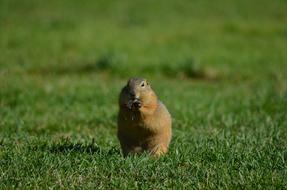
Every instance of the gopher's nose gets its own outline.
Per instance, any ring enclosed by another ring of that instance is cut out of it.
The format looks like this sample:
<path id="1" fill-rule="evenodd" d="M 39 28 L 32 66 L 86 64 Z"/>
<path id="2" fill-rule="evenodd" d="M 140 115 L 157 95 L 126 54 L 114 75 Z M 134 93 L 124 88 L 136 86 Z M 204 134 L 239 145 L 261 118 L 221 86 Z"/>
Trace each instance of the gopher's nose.
<path id="1" fill-rule="evenodd" d="M 136 95 L 135 94 L 134 92 L 129 92 L 130 97 L 134 99 Z"/>

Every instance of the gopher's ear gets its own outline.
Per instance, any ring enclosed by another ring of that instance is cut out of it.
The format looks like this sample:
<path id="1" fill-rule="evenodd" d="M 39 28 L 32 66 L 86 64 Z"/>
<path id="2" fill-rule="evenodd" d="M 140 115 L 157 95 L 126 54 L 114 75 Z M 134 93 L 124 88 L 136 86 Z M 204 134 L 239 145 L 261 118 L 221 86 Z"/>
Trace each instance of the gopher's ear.
<path id="1" fill-rule="evenodd" d="M 146 79 L 146 83 L 149 87 L 150 85 L 150 84 Z"/>

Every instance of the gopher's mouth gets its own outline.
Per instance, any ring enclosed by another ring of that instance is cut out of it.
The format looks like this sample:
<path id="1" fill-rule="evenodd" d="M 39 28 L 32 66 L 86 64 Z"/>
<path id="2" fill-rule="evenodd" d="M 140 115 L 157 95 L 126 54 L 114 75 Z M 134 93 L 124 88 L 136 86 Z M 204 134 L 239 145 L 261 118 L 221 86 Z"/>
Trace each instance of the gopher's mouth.
<path id="1" fill-rule="evenodd" d="M 142 107 L 142 104 L 140 100 L 138 99 L 133 99 L 135 100 L 130 100 L 127 105 L 127 106 L 129 109 L 134 111 L 137 110 Z"/>

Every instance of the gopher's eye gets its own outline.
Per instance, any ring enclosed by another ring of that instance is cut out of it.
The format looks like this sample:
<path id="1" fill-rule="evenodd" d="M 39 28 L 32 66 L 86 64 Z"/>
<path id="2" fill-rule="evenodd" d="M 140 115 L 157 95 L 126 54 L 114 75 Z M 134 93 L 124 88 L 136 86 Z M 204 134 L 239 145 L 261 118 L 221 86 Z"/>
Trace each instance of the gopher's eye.
<path id="1" fill-rule="evenodd" d="M 141 85 L 141 87 L 144 87 L 145 85 L 144 81 Z"/>

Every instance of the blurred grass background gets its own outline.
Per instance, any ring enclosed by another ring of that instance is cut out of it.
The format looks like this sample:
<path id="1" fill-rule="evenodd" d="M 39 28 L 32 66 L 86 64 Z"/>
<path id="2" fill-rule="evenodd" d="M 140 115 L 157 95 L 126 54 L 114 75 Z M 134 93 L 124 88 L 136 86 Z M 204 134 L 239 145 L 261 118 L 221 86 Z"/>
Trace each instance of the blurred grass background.
<path id="1" fill-rule="evenodd" d="M 53 0 L 49 1 L 29 0 L 25 1 L 13 0 L 0 0 L 0 188 L 69 188 L 136 189 L 193 188 L 200 189 L 267 188 L 286 189 L 287 129 L 286 117 L 287 103 L 287 11 L 287 2 L 283 0 L 230 1 L 226 0 L 210 1 L 206 0 L 180 1 L 99 1 Z M 166 104 L 172 115 L 174 136 L 169 155 L 158 160 L 152 160 L 146 155 L 122 159 L 116 135 L 117 99 L 121 88 L 130 76 L 140 76 L 148 78 L 161 100 Z"/>

